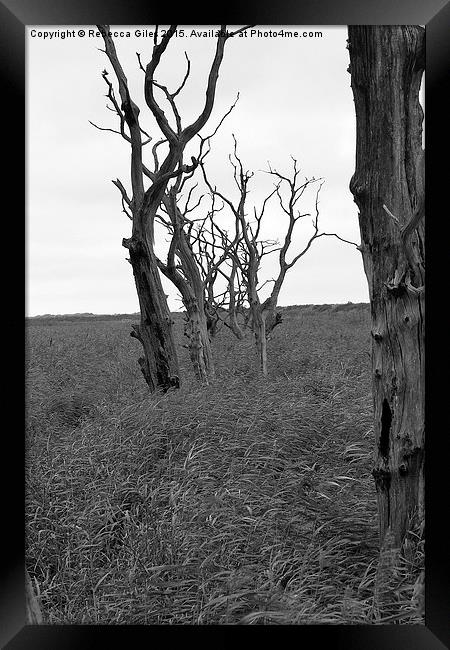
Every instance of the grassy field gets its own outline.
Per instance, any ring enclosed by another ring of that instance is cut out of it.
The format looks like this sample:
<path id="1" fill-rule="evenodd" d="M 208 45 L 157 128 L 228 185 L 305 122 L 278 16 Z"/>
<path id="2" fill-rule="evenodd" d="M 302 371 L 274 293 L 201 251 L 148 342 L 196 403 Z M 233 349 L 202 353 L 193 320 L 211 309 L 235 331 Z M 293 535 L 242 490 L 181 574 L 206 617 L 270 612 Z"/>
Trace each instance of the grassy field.
<path id="1" fill-rule="evenodd" d="M 270 377 L 264 380 L 257 370 L 251 338 L 240 342 L 224 329 L 214 342 L 217 379 L 209 388 L 196 384 L 183 343 L 181 316 L 175 317 L 184 384 L 181 390 L 162 395 L 149 395 L 138 367 L 140 344 L 129 336 L 131 320 L 27 322 L 27 450 L 26 463 L 27 565 L 48 623 L 135 624 L 206 624 L 423 623 L 415 609 L 413 586 L 423 564 L 423 547 L 413 530 L 390 584 L 375 577 L 379 559 L 375 489 L 371 475 L 374 442 L 372 429 L 368 305 L 285 307 L 282 325 L 275 329 L 268 347 Z"/>

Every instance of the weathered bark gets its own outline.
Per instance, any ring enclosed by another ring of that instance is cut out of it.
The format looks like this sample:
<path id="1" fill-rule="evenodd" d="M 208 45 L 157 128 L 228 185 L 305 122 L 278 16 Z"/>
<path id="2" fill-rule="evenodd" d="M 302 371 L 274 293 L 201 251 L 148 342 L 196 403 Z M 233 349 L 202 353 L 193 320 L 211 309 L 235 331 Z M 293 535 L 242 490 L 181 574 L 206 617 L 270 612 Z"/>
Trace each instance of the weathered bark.
<path id="1" fill-rule="evenodd" d="M 266 318 L 266 314 L 263 309 L 258 296 L 256 288 L 256 282 L 253 282 L 250 276 L 249 295 L 249 308 L 250 312 L 251 326 L 255 342 L 258 359 L 259 367 L 264 377 L 268 375 L 267 356 Z"/>
<path id="2" fill-rule="evenodd" d="M 278 311 L 272 310 L 268 315 L 266 319 L 266 336 L 267 338 L 274 328 L 283 322 L 282 313 Z"/>
<path id="3" fill-rule="evenodd" d="M 240 340 L 244 339 L 244 334 L 238 321 L 237 314 L 239 305 L 236 299 L 235 281 L 237 274 L 237 264 L 235 260 L 232 260 L 232 266 L 228 282 L 229 301 L 228 310 L 228 318 L 229 322 L 228 324 L 230 329 L 236 337 Z"/>
<path id="4" fill-rule="evenodd" d="M 189 341 L 188 347 L 190 357 L 196 376 L 202 383 L 207 384 L 214 378 L 215 372 L 210 340 L 208 330 L 206 313 L 199 303 L 198 299 L 194 297 L 187 301 L 183 301 L 186 308 L 186 313 L 185 334 Z"/>
<path id="5" fill-rule="evenodd" d="M 27 624 L 33 624 L 31 625 L 39 624 L 43 624 L 43 617 L 37 596 L 36 596 L 31 579 L 29 575 L 28 571 L 25 570 L 25 586 L 26 608 L 26 618 Z"/>
<path id="6" fill-rule="evenodd" d="M 153 250 L 146 241 L 135 237 L 123 241 L 124 246 L 128 248 L 140 307 L 140 324 L 134 327 L 131 334 L 141 342 L 145 356 L 138 359 L 144 378 L 152 392 L 159 388 L 165 392 L 171 388 L 178 388 L 180 384 L 178 361 L 172 331 L 173 323 L 168 309 Z"/>
<path id="7" fill-rule="evenodd" d="M 268 376 L 267 357 L 267 346 L 266 327 L 265 316 L 259 310 L 253 319 L 253 323 L 256 346 L 258 351 L 259 365 L 263 375 Z"/>
<path id="8" fill-rule="evenodd" d="M 219 324 L 220 320 L 218 314 L 213 308 L 209 306 L 208 301 L 205 304 L 205 310 L 207 326 L 207 330 L 210 338 L 213 339 L 217 334 L 219 330 Z"/>
<path id="9" fill-rule="evenodd" d="M 387 538 L 399 548 L 414 517 L 424 518 L 424 325 L 424 169 L 421 139 L 423 114 L 419 101 L 419 91 L 424 65 L 425 36 L 423 28 L 415 26 L 349 26 L 350 73 L 356 111 L 356 169 L 349 186 L 359 209 L 362 257 L 369 287 L 372 322 L 372 375 L 375 437 L 377 446 L 377 456 L 373 473 L 377 489 L 381 545 Z"/>
<path id="10" fill-rule="evenodd" d="M 214 284 L 217 277 L 217 271 L 215 271 L 211 276 L 209 280 L 206 284 L 202 282 L 204 289 L 204 309 L 208 334 L 211 340 L 215 337 L 219 330 L 219 325 L 220 319 L 218 314 L 217 307 L 215 307 Z"/>
<path id="11" fill-rule="evenodd" d="M 197 377 L 202 383 L 209 384 L 215 374 L 210 338 L 208 332 L 207 315 L 205 309 L 204 295 L 205 289 L 197 263 L 192 249 L 182 228 L 177 239 L 177 251 L 185 276 L 184 286 L 180 287 L 183 303 L 186 309 L 187 321 L 185 332 L 189 338 L 189 347 L 190 357 Z"/>
<path id="12" fill-rule="evenodd" d="M 229 320 L 228 325 L 230 329 L 239 341 L 244 339 L 244 333 L 237 319 L 237 312 L 233 309 L 229 310 Z"/>
<path id="13" fill-rule="evenodd" d="M 180 223 L 177 219 L 178 212 L 175 204 L 173 204 L 173 217 L 174 232 L 167 265 L 158 260 L 158 265 L 163 274 L 179 289 L 186 312 L 186 320 L 184 332 L 189 341 L 188 346 L 191 361 L 197 378 L 204 384 L 209 384 L 215 375 L 211 343 L 208 331 L 207 313 L 205 309 L 204 294 L 205 289 L 195 257 Z M 184 274 L 180 273 L 175 264 L 175 251 L 179 259 Z"/>

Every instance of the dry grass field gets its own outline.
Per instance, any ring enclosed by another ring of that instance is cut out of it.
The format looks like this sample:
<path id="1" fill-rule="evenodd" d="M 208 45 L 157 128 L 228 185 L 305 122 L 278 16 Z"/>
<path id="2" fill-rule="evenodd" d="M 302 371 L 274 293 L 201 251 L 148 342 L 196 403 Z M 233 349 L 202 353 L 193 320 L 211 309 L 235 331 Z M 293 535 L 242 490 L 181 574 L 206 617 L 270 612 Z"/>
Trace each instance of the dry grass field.
<path id="1" fill-rule="evenodd" d="M 220 332 L 214 342 L 217 378 L 213 385 L 203 388 L 195 382 L 183 343 L 181 314 L 175 317 L 184 382 L 182 390 L 150 396 L 137 365 L 141 345 L 129 335 L 132 319 L 27 321 L 27 444 L 26 467 L 27 564 L 47 622 L 58 624 L 307 624 L 422 623 L 415 609 L 413 586 L 423 564 L 423 546 L 412 530 L 403 557 L 389 584 L 375 578 L 379 559 L 375 488 L 371 474 L 374 442 L 371 411 L 369 310 L 367 305 L 284 307 L 282 324 L 275 329 L 268 345 L 269 379 L 263 379 L 258 372 L 251 338 L 238 342 L 227 329 Z"/>

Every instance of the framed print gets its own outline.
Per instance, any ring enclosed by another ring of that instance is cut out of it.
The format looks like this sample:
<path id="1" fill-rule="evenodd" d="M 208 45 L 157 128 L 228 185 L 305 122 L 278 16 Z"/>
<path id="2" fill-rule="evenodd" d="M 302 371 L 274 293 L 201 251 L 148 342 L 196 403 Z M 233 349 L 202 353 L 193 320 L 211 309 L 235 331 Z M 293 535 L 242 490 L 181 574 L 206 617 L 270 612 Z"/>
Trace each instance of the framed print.
<path id="1" fill-rule="evenodd" d="M 450 9 L 445 0 L 368 4 L 353 1 L 227 7 L 227 25 L 215 25 L 212 13 L 181 10 L 173 27 L 167 13 L 141 2 L 48 4 L 29 0 L 1 0 L 0 70 L 2 75 L 6 173 L 5 237 L 7 388 L 5 404 L 5 468 L 12 466 L 4 489 L 4 552 L 2 566 L 2 645 L 10 649 L 96 646 L 111 640 L 129 643 L 207 639 L 289 634 L 295 642 L 328 643 L 339 648 L 448 648 L 448 568 L 444 530 L 446 437 L 437 418 L 445 404 L 431 346 L 446 340 L 438 304 L 446 236 L 424 222 L 425 206 L 446 221 L 437 204 L 446 186 L 443 135 L 448 107 L 442 91 L 448 78 Z M 23 378 L 17 322 L 25 285 L 25 437 L 16 431 Z M 424 348 L 425 231 L 432 251 L 427 306 L 430 340 Z"/>

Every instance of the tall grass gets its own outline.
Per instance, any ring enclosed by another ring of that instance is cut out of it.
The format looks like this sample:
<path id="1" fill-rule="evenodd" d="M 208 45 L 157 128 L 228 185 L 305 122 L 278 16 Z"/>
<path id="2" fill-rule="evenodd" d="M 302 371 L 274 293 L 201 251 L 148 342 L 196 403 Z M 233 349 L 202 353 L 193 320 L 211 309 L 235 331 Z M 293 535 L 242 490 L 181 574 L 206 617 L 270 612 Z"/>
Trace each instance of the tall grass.
<path id="1" fill-rule="evenodd" d="M 208 388 L 196 384 L 183 343 L 181 318 L 177 318 L 179 349 L 185 383 L 181 390 L 149 396 L 136 363 L 140 345 L 128 336 L 129 322 L 63 323 L 29 325 L 27 337 L 27 565 L 48 623 L 172 624 L 286 624 L 341 623 L 422 622 L 413 590 L 423 567 L 423 548 L 419 533 L 412 531 L 407 549 L 388 587 L 389 599 L 380 597 L 380 585 L 375 585 L 379 558 L 375 493 L 371 473 L 373 449 L 369 364 L 368 315 L 363 308 L 318 310 L 313 307 L 285 309 L 283 324 L 274 331 L 269 346 L 269 379 L 260 377 L 251 339 L 239 342 L 224 330 L 214 343 L 218 379 Z"/>

